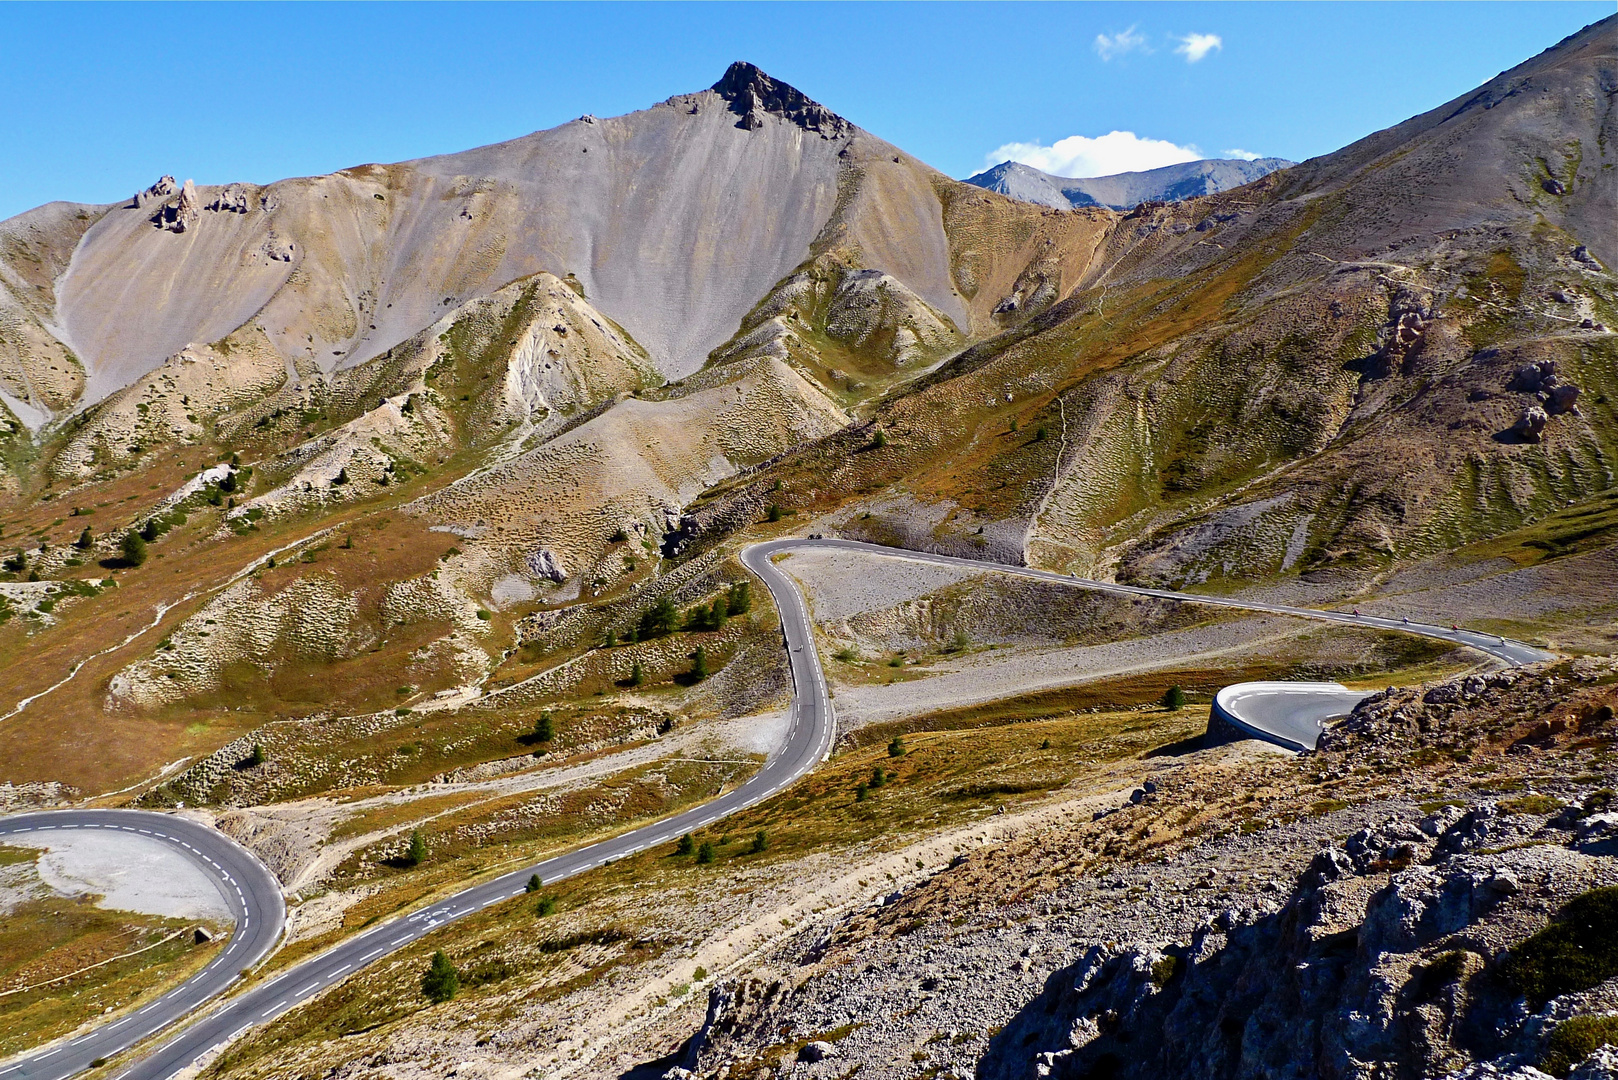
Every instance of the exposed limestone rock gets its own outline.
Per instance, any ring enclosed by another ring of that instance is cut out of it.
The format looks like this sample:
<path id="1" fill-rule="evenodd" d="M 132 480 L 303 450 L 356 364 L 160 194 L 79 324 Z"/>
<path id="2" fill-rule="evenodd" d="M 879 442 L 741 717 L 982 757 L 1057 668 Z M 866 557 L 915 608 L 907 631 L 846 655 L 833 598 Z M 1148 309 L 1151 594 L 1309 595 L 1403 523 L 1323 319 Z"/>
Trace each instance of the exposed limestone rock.
<path id="1" fill-rule="evenodd" d="M 271 232 L 260 249 L 269 260 L 282 262 L 292 262 L 295 252 L 295 245 L 291 240 Z"/>
<path id="2" fill-rule="evenodd" d="M 240 183 L 233 183 L 225 186 L 217 196 L 206 207 L 211 211 L 244 214 L 250 210 L 251 202 L 248 186 Z"/>
<path id="3" fill-rule="evenodd" d="M 131 204 L 131 208 L 139 208 L 156 199 L 166 198 L 176 193 L 179 189 L 173 176 L 164 175 L 148 188 L 136 194 Z"/>
<path id="4" fill-rule="evenodd" d="M 176 233 L 183 233 L 195 226 L 200 218 L 201 204 L 193 180 L 187 179 L 182 187 L 179 197 L 174 203 L 166 205 L 151 218 L 152 223 L 160 229 Z"/>
<path id="5" fill-rule="evenodd" d="M 547 549 L 541 549 L 528 555 L 525 560 L 526 567 L 532 575 L 558 583 L 563 583 L 568 575 L 558 555 Z"/>

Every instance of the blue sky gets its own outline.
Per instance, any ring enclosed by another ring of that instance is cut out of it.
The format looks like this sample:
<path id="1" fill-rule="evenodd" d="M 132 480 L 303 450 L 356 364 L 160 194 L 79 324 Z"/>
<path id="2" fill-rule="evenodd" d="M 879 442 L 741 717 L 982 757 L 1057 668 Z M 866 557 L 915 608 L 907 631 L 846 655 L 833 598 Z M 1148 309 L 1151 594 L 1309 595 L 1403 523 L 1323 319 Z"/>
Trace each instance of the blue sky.
<path id="1" fill-rule="evenodd" d="M 1049 165 L 1147 161 L 1152 153 L 1221 156 L 1231 150 L 1301 159 L 1330 150 L 1456 96 L 1615 10 L 1605 2 L 1389 4 L 656 4 L 0 5 L 0 98 L 6 102 L 0 173 L 0 219 L 51 199 L 103 202 L 124 198 L 165 172 L 204 183 L 270 180 L 462 149 L 549 127 L 586 112 L 614 115 L 712 84 L 732 59 L 746 59 L 955 177 L 978 171 L 1003 147 Z"/>

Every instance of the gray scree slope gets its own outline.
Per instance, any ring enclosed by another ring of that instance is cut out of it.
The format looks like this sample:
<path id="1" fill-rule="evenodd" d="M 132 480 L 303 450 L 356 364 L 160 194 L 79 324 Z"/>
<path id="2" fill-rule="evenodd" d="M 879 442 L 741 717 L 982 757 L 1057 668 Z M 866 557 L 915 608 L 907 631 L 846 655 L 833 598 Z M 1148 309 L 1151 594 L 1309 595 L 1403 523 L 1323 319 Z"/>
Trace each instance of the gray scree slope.
<path id="1" fill-rule="evenodd" d="M 950 280 L 948 245 L 932 181 L 938 174 L 749 65 L 735 64 L 717 86 L 614 119 L 586 117 L 511 141 L 450 155 L 273 183 L 198 187 L 196 219 L 180 233 L 154 225 L 154 216 L 181 197 L 162 194 L 89 210 L 92 220 L 58 283 L 54 316 L 43 321 L 83 360 L 89 380 L 82 406 L 127 385 L 191 342 L 213 342 L 244 325 L 261 327 L 293 369 L 329 371 L 367 361 L 430 325 L 456 304 L 538 271 L 574 276 L 594 304 L 636 338 L 667 378 L 693 373 L 767 291 L 809 256 L 811 243 L 829 227 L 847 232 L 869 265 L 892 274 L 962 326 L 968 315 Z M 14 231 L 58 217 L 60 208 L 41 207 L 4 224 Z"/>

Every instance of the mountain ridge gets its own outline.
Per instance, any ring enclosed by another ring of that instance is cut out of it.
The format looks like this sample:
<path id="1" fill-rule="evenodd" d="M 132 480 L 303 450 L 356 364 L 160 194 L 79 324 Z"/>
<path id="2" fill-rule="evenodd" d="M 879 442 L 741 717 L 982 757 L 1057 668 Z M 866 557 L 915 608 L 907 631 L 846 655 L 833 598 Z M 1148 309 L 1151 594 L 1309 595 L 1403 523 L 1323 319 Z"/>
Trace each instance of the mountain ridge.
<path id="1" fill-rule="evenodd" d="M 1253 159 L 1204 159 L 1152 169 L 1084 178 L 1059 177 L 1022 163 L 1008 160 L 970 177 L 963 182 L 1015 198 L 1061 209 L 1094 206 L 1126 211 L 1148 201 L 1175 201 L 1222 192 L 1254 181 L 1273 172 L 1297 164 L 1287 159 L 1270 157 Z"/>

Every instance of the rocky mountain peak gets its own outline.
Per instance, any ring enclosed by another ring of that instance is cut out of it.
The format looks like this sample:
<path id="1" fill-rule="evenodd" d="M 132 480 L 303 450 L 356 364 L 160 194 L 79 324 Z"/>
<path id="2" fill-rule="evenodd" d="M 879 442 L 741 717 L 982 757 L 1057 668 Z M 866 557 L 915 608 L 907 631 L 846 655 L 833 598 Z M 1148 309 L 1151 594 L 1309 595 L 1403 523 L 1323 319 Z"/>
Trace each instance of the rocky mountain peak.
<path id="1" fill-rule="evenodd" d="M 762 113 L 773 114 L 828 139 L 851 134 L 855 126 L 793 87 L 769 76 L 751 63 L 736 61 L 711 89 L 730 102 L 730 109 L 740 117 L 737 126 L 747 130 L 757 130 L 762 124 Z"/>

